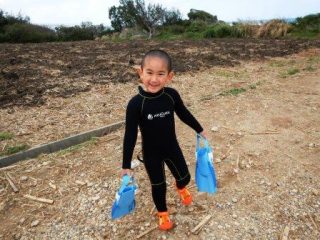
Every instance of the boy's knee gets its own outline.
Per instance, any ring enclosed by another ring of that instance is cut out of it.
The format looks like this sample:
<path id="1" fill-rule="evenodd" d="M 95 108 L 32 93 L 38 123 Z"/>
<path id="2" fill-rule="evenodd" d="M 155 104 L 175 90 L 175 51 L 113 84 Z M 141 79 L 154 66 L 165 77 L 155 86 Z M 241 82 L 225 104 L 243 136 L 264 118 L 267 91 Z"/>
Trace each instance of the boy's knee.
<path id="1" fill-rule="evenodd" d="M 177 188 L 181 189 L 183 188 L 190 182 L 191 178 L 190 174 L 189 174 L 184 178 L 176 181 Z"/>

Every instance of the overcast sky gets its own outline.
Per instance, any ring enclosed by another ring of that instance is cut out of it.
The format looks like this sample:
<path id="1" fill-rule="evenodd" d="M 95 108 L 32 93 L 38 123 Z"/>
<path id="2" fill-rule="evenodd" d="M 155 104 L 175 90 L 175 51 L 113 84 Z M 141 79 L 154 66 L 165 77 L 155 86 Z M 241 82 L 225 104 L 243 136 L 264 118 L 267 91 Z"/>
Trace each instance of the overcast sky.
<path id="1" fill-rule="evenodd" d="M 169 9 L 179 9 L 185 19 L 191 8 L 192 8 L 206 11 L 217 16 L 219 20 L 227 21 L 228 22 L 242 20 L 261 20 L 279 18 L 294 18 L 314 13 L 320 13 L 320 0 L 188 0 L 169 0 L 165 1 L 155 0 L 145 0 L 145 4 L 152 3 L 158 3 Z M 19 12 L 24 16 L 29 16 L 32 23 L 47 25 L 56 25 L 60 24 L 69 25 L 77 25 L 88 20 L 94 24 L 98 24 L 111 25 L 108 16 L 108 9 L 114 5 L 118 6 L 119 0 L 0 0 L 0 9 L 11 14 L 17 15 Z"/>

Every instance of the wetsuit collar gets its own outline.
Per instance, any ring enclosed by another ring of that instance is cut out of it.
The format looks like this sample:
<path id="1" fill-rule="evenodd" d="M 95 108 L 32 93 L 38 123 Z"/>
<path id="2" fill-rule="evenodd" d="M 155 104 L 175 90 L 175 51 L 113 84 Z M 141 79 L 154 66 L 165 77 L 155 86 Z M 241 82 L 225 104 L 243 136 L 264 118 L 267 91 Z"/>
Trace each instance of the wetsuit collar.
<path id="1" fill-rule="evenodd" d="M 141 86 L 138 87 L 139 93 L 140 95 L 144 97 L 157 97 L 163 94 L 164 90 L 164 88 L 155 93 L 146 92 Z"/>

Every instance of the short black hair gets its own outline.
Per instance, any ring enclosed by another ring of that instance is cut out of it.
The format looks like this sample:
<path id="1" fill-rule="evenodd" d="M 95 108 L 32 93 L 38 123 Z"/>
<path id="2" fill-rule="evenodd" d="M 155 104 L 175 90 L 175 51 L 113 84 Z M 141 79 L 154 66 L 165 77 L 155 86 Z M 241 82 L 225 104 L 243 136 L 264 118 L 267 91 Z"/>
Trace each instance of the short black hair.
<path id="1" fill-rule="evenodd" d="M 168 73 L 172 71 L 172 62 L 171 58 L 168 53 L 164 51 L 159 49 L 154 49 L 156 50 L 151 50 L 146 53 L 142 59 L 141 64 L 141 68 L 143 68 L 145 63 L 145 59 L 148 57 L 158 57 L 164 60 L 167 64 Z"/>

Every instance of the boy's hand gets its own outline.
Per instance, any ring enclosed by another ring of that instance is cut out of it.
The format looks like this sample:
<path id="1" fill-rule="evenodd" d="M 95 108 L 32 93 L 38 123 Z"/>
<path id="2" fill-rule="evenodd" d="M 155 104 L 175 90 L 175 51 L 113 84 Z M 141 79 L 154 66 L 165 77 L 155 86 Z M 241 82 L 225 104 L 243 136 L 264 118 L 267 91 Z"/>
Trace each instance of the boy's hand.
<path id="1" fill-rule="evenodd" d="M 207 139 L 207 132 L 206 134 L 205 130 L 204 130 L 199 134 L 206 139 Z"/>
<path id="2" fill-rule="evenodd" d="M 120 175 L 121 173 L 121 177 L 125 175 L 132 176 L 133 174 L 131 169 L 122 169 Z"/>

